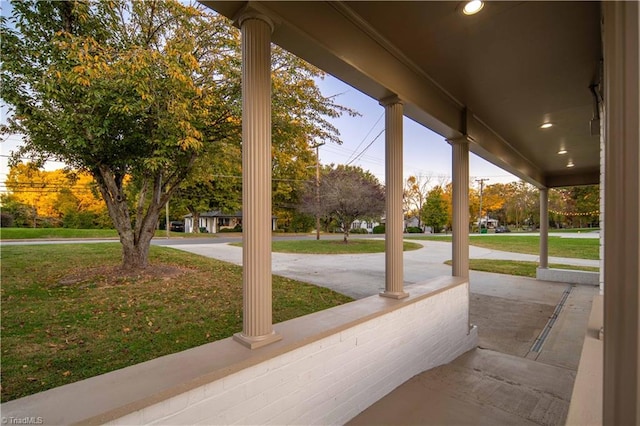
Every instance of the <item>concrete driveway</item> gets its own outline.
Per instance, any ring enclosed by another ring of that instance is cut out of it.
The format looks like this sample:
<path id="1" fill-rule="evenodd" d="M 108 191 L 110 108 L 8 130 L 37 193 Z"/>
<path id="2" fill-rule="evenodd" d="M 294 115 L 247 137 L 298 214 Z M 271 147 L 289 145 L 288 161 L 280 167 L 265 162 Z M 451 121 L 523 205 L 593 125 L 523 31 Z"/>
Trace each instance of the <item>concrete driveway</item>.
<path id="1" fill-rule="evenodd" d="M 374 295 L 384 290 L 385 264 L 385 253 L 328 255 L 272 253 L 272 270 L 275 274 L 329 288 L 357 299 Z M 549 285 L 537 280 L 504 275 L 470 271 L 472 292 L 527 301 L 547 303 L 556 302 L 564 290 L 565 285 Z M 422 249 L 404 252 L 404 281 L 406 286 L 439 276 L 451 274 L 451 267 L 443 263 L 451 258 L 451 242 L 411 240 L 413 242 L 423 245 Z M 201 243 L 194 239 L 192 243 L 181 242 L 179 245 L 161 240 L 153 240 L 156 245 L 166 245 L 186 251 L 236 264 L 242 266 L 242 248 L 227 244 Z M 521 260 L 538 261 L 538 256 L 498 251 L 470 246 L 470 258 Z M 580 265 L 598 266 L 598 261 L 580 259 L 550 258 L 550 262 Z M 528 289 L 532 283 L 536 284 L 535 290 Z M 509 289 L 504 288 L 509 282 Z"/>
<path id="2" fill-rule="evenodd" d="M 570 368 L 577 367 L 583 337 L 592 298 L 597 294 L 597 287 L 578 287 L 563 283 L 541 281 L 531 278 L 474 271 L 470 271 L 470 313 L 472 322 L 479 326 L 480 346 L 500 352 L 521 357 L 538 358 L 543 351 L 531 352 L 534 343 L 545 330 L 551 317 L 555 318 L 564 307 L 564 312 L 571 310 L 573 320 L 563 325 L 567 329 L 559 340 L 572 345 L 572 349 L 545 355 L 555 363 Z M 272 270 L 275 274 L 325 287 L 357 299 L 375 295 L 384 290 L 385 280 L 385 253 L 365 254 L 321 255 L 272 253 Z M 434 277 L 451 274 L 451 267 L 442 262 L 451 259 L 451 242 L 411 240 L 423 245 L 421 249 L 404 252 L 404 279 L 407 292 L 411 290 L 411 285 Z M 236 264 L 242 266 L 242 248 L 223 243 L 203 243 L 193 240 L 190 244 L 183 240 L 177 245 L 170 241 L 154 240 L 156 245 L 168 245 L 178 249 Z M 537 256 L 491 250 L 471 246 L 470 258 L 512 259 L 517 260 L 537 260 Z M 598 261 L 586 261 L 579 259 L 554 259 L 550 262 L 597 265 Z M 561 331 L 556 324 L 555 332 Z"/>

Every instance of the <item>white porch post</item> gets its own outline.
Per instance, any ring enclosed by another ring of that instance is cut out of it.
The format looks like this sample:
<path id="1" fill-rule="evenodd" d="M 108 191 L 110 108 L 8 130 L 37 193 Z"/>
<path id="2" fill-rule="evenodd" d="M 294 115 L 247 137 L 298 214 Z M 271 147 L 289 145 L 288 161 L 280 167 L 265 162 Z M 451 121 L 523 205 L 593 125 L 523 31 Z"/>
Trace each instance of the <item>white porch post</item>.
<path id="1" fill-rule="evenodd" d="M 539 253 L 539 268 L 546 269 L 548 268 L 548 225 L 549 221 L 548 216 L 548 188 L 539 189 L 540 205 L 540 227 L 539 236 L 540 240 Z"/>
<path id="2" fill-rule="evenodd" d="M 379 103 L 385 107 L 385 183 L 386 189 L 385 262 L 386 270 L 385 291 L 379 295 L 386 297 L 400 299 L 410 295 L 403 291 L 403 225 L 404 217 L 402 204 L 403 192 L 403 103 L 394 96 L 383 100 Z"/>
<path id="3" fill-rule="evenodd" d="M 605 200 L 606 226 L 604 252 L 605 261 L 604 276 L 605 280 L 604 297 L 604 348 L 603 425 L 640 425 L 640 188 L 640 93 L 638 76 L 640 72 L 640 8 L 638 2 L 603 2 L 604 67 L 605 151 Z"/>
<path id="4" fill-rule="evenodd" d="M 244 14 L 238 21 L 241 29 L 242 43 L 242 82 L 243 118 L 242 122 L 243 206 L 243 331 L 234 335 L 234 339 L 252 349 L 260 347 L 281 339 L 272 329 L 271 230 L 272 213 L 271 208 L 271 73 L 270 40 L 273 26 L 268 18 L 254 14 Z"/>
<path id="5" fill-rule="evenodd" d="M 453 195 L 452 206 L 453 210 L 452 239 L 452 275 L 455 276 L 469 278 L 469 142 L 465 137 L 461 138 L 448 140 L 452 147 L 452 183 Z"/>

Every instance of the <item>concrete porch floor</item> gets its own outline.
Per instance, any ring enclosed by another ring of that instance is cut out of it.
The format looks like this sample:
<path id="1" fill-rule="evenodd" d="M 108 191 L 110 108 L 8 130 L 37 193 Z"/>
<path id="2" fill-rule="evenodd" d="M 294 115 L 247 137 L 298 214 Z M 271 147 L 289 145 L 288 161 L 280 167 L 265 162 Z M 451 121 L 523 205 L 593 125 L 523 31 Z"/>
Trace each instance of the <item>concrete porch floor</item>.
<path id="1" fill-rule="evenodd" d="M 352 420 L 349 425 L 551 425 L 564 424 L 575 377 L 575 371 L 479 348 L 465 354 L 451 363 L 415 376 Z"/>
<path id="2" fill-rule="evenodd" d="M 553 309 L 555 321 L 541 347 L 531 350 L 541 333 L 532 338 L 529 331 L 538 330 L 538 323 L 546 313 L 549 306 L 535 303 L 511 303 L 511 308 L 503 311 L 508 302 L 498 297 L 472 297 L 472 320 L 479 320 L 480 347 L 463 355 L 451 363 L 417 375 L 353 419 L 349 424 L 354 425 L 559 425 L 565 424 L 583 341 L 593 298 L 598 292 L 598 288 L 582 286 L 570 286 L 561 306 Z M 501 310 L 504 315 L 497 315 L 496 310 Z"/>

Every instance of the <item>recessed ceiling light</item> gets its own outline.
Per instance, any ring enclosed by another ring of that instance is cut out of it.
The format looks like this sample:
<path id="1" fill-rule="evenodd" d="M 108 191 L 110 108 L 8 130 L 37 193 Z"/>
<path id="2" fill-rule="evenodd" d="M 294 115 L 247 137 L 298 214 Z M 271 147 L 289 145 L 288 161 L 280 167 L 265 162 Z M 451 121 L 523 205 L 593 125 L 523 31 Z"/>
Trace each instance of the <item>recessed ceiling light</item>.
<path id="1" fill-rule="evenodd" d="M 549 128 L 553 126 L 553 124 L 549 122 L 547 122 L 543 123 L 540 127 L 540 128 L 545 129 Z"/>
<path id="2" fill-rule="evenodd" d="M 566 149 L 562 148 L 558 151 L 559 156 L 560 155 L 562 155 L 567 153 L 568 151 Z"/>
<path id="3" fill-rule="evenodd" d="M 569 160 L 566 167 L 569 168 L 571 168 L 575 166 L 572 160 Z"/>
<path id="4" fill-rule="evenodd" d="M 466 15 L 473 15 L 479 12 L 484 6 L 484 2 L 479 0 L 475 0 L 471 1 L 468 1 L 463 8 L 463 13 Z"/>

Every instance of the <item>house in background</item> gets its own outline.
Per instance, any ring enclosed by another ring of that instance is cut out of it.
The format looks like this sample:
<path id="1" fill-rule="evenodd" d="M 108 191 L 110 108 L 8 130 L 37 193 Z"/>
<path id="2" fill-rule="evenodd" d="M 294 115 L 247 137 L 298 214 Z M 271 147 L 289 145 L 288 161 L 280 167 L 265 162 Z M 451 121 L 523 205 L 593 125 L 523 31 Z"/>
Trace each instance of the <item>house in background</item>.
<path id="1" fill-rule="evenodd" d="M 351 225 L 351 230 L 360 229 L 365 229 L 368 233 L 372 233 L 373 232 L 373 228 L 379 225 L 380 223 L 376 221 L 359 220 L 355 220 Z"/>
<path id="2" fill-rule="evenodd" d="M 480 224 L 485 227 L 489 229 L 494 229 L 498 227 L 499 221 L 496 219 L 492 219 L 487 216 L 485 216 L 480 219 Z"/>
<path id="3" fill-rule="evenodd" d="M 424 233 L 430 233 L 434 232 L 431 226 L 426 226 L 423 221 L 422 223 L 416 216 L 414 216 L 404 220 L 404 229 L 406 233 L 407 228 L 413 227 L 415 228 L 419 227 L 422 231 Z"/>
<path id="4" fill-rule="evenodd" d="M 237 226 L 242 227 L 242 212 L 238 212 L 230 214 L 226 214 L 219 211 L 211 211 L 200 213 L 197 226 L 202 232 L 213 233 L 217 233 L 224 229 L 233 229 Z M 184 215 L 184 232 L 193 234 L 195 227 L 192 214 Z M 276 231 L 277 217 L 273 216 L 272 218 L 271 231 Z"/>

